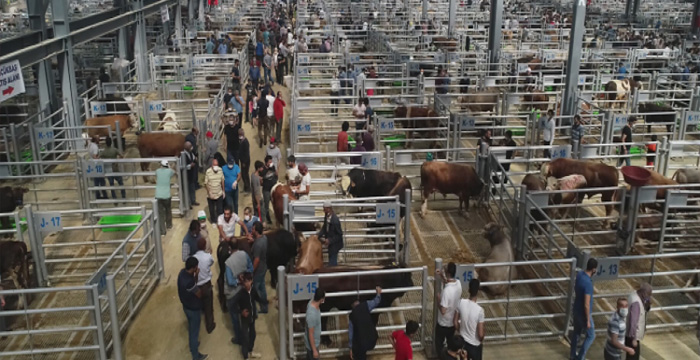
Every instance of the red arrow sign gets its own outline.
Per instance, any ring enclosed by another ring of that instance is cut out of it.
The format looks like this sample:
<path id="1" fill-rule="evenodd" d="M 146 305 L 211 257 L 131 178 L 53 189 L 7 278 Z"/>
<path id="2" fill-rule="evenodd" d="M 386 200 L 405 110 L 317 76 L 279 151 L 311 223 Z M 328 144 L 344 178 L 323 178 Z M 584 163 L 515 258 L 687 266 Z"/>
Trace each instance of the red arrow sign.
<path id="1" fill-rule="evenodd" d="M 14 90 L 14 88 L 12 87 L 8 87 L 8 88 L 2 91 L 2 95 L 10 95 Z"/>

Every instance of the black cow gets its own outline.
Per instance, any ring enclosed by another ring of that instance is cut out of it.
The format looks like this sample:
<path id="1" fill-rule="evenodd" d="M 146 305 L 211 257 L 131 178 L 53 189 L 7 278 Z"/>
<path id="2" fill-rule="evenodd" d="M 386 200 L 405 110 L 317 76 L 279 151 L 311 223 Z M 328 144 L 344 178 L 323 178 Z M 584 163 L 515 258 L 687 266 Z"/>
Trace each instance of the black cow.
<path id="1" fill-rule="evenodd" d="M 405 205 L 406 202 L 405 189 L 412 189 L 410 182 L 398 172 L 393 172 L 358 168 L 354 168 L 349 171 L 348 176 L 350 180 L 350 184 L 347 189 L 343 189 L 343 193 L 348 193 L 356 198 L 382 196 L 391 196 L 398 195 L 400 200 L 401 204 Z M 401 207 L 401 217 L 405 217 L 405 208 Z"/>
<path id="2" fill-rule="evenodd" d="M 360 276 L 352 275 L 319 279 L 319 286 L 327 293 L 363 290 L 374 290 L 378 285 L 384 289 L 413 287 L 412 273 L 406 272 L 404 273 L 380 274 L 371 274 Z M 351 310 L 354 300 L 364 301 L 373 299 L 375 294 L 357 296 L 353 295 L 338 297 L 326 297 L 325 301 L 320 308 L 321 312 L 327 312 L 334 308 L 340 310 Z M 321 268 L 314 274 L 352 272 L 368 270 L 379 270 L 376 266 L 367 267 L 357 266 L 337 266 Z M 391 307 L 394 300 L 402 297 L 406 292 L 387 293 L 383 291 L 378 308 Z M 305 312 L 308 301 L 295 301 L 293 305 L 294 313 L 300 313 Z M 380 269 L 390 269 L 405 268 L 405 265 L 390 265 Z M 331 343 L 330 337 L 322 336 L 322 343 L 327 345 Z M 325 329 L 328 317 L 322 317 L 322 330 Z M 379 316 L 378 314 L 371 314 L 376 326 Z"/>
<path id="3" fill-rule="evenodd" d="M 29 278 L 28 261 L 30 257 L 25 243 L 17 241 L 0 241 L 0 274 L 3 280 L 11 280 L 14 289 L 25 289 L 29 288 Z M 17 305 L 16 309 L 26 308 L 21 296 L 16 301 Z M 4 288 L 8 289 L 11 287 L 3 286 Z M 12 299 L 6 299 L 8 302 Z"/>
<path id="4" fill-rule="evenodd" d="M 27 118 L 25 110 L 16 105 L 7 104 L 9 105 L 0 105 L 0 124 L 5 125 L 14 124 L 18 124 L 22 122 Z"/>
<path id="5" fill-rule="evenodd" d="M 639 106 L 639 112 L 648 115 L 644 115 L 645 121 L 646 124 L 661 123 L 666 123 L 667 132 L 671 132 L 673 124 L 676 122 L 676 115 L 675 111 L 671 106 L 661 103 L 641 103 Z M 647 125 L 647 132 L 651 132 L 651 125 Z M 666 114 L 649 114 L 651 113 L 668 113 Z"/>
<path id="6" fill-rule="evenodd" d="M 24 194 L 28 192 L 28 189 L 23 187 L 12 187 L 7 186 L 3 187 L 0 187 L 0 213 L 9 213 L 14 211 L 17 207 L 22 208 L 23 206 L 23 198 Z M 0 217 L 0 228 L 5 229 L 10 229 L 10 224 L 9 217 Z"/>
<path id="7" fill-rule="evenodd" d="M 267 265 L 270 272 L 271 280 L 271 287 L 276 288 L 278 278 L 277 275 L 277 267 L 281 265 L 289 268 L 296 258 L 297 250 L 301 245 L 297 237 L 289 231 L 282 229 L 272 231 L 264 233 L 266 234 L 268 240 L 267 255 Z"/>
<path id="8" fill-rule="evenodd" d="M 133 111 L 130 107 L 125 98 L 121 97 L 109 97 L 96 100 L 94 101 L 102 102 L 106 102 L 107 114 L 100 115 L 96 115 L 97 117 L 104 116 L 110 116 L 115 114 L 126 115 L 131 115 Z"/>

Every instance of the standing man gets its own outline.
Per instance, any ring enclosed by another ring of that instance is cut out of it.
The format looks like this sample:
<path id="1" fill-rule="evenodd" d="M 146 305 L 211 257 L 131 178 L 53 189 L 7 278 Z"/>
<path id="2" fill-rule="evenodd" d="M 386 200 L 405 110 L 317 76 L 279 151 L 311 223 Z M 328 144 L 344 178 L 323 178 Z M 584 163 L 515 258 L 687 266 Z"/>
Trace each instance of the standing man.
<path id="1" fill-rule="evenodd" d="M 244 209 L 244 213 L 243 222 L 248 231 L 248 233 L 252 233 L 254 224 L 258 222 L 260 222 L 260 220 L 258 216 L 252 215 L 252 211 L 251 207 L 247 207 Z"/>
<path id="2" fill-rule="evenodd" d="M 260 298 L 260 314 L 268 314 L 268 303 L 265 285 L 265 275 L 267 271 L 267 257 L 268 239 L 263 233 L 263 226 L 261 222 L 256 222 L 253 226 L 252 236 L 254 240 L 252 248 L 254 273 L 253 282 L 256 291 Z"/>
<path id="3" fill-rule="evenodd" d="M 225 196 L 225 202 L 227 206 L 232 208 L 234 213 L 238 213 L 238 185 L 241 179 L 241 172 L 239 167 L 233 159 L 229 159 L 227 166 L 223 169 Z"/>
<path id="4" fill-rule="evenodd" d="M 254 302 L 260 300 L 259 294 L 253 287 L 253 275 L 249 272 L 244 272 L 241 277 L 243 288 L 240 292 L 238 303 L 240 313 L 241 335 L 241 351 L 244 359 L 255 358 L 261 358 L 261 354 L 253 352 L 256 337 L 255 322 L 257 315 Z"/>
<path id="5" fill-rule="evenodd" d="M 209 233 L 207 229 L 207 219 L 206 214 L 204 210 L 199 210 L 197 215 L 197 219 L 200 225 L 200 237 L 204 239 L 206 243 L 205 251 L 209 254 L 213 253 L 212 252 L 211 241 L 209 237 Z"/>
<path id="6" fill-rule="evenodd" d="M 298 187 L 294 187 L 293 191 L 296 196 L 298 200 L 302 200 L 307 201 L 309 200 L 310 189 L 311 185 L 311 176 L 309 172 L 308 167 L 304 163 L 300 163 L 298 167 L 299 175 L 301 176 L 301 180 Z"/>
<path id="7" fill-rule="evenodd" d="M 241 280 L 241 275 L 245 272 L 253 273 L 253 265 L 251 260 L 247 253 L 239 249 L 237 241 L 227 241 L 231 252 L 225 263 L 225 281 L 224 292 L 226 296 L 227 307 L 231 318 L 234 336 L 230 341 L 234 344 L 241 344 L 242 336 L 239 315 L 240 315 L 239 304 L 240 292 L 243 288 L 240 286 Z"/>
<path id="8" fill-rule="evenodd" d="M 304 337 L 306 350 L 306 360 L 316 360 L 320 359 L 319 348 L 322 328 L 321 319 L 320 305 L 325 302 L 325 292 L 322 288 L 317 288 L 314 295 L 313 299 L 308 302 L 305 319 L 306 324 L 304 333 Z"/>
<path id="9" fill-rule="evenodd" d="M 243 118 L 243 111 L 244 101 L 238 90 L 235 90 L 233 96 L 229 101 L 229 106 L 231 106 L 234 110 L 236 112 L 238 121 L 237 122 L 238 125 L 242 124 Z"/>
<path id="10" fill-rule="evenodd" d="M 357 105 L 353 107 L 352 113 L 356 120 L 355 124 L 356 126 L 356 130 L 363 130 L 365 126 L 366 122 L 366 114 L 365 116 L 366 108 L 363 98 L 359 97 Z"/>
<path id="11" fill-rule="evenodd" d="M 365 360 L 367 352 L 374 349 L 378 338 L 378 334 L 376 329 L 376 325 L 370 314 L 381 302 L 381 287 L 377 286 L 376 291 L 377 294 L 373 300 L 360 302 L 359 300 L 355 300 L 352 305 L 352 309 L 349 315 L 349 339 L 350 357 L 354 360 Z"/>
<path id="12" fill-rule="evenodd" d="M 257 103 L 258 109 L 258 135 L 260 139 L 260 147 L 267 144 L 267 138 L 269 137 L 270 127 L 270 121 L 272 118 L 271 114 L 269 110 L 272 110 L 270 106 L 272 105 L 269 100 L 266 92 L 262 91 L 259 98 Z M 274 97 L 272 100 L 274 101 Z"/>
<path id="13" fill-rule="evenodd" d="M 272 57 L 270 53 L 269 49 L 265 50 L 265 54 L 262 61 L 264 72 L 264 81 L 266 84 L 271 82 L 272 80 L 271 72 L 272 64 Z"/>
<path id="14" fill-rule="evenodd" d="M 341 126 L 341 130 L 337 136 L 337 152 L 349 152 L 348 137 L 349 123 L 346 121 L 344 121 Z M 340 157 L 339 160 L 342 163 L 349 163 L 349 157 Z"/>
<path id="15" fill-rule="evenodd" d="M 198 153 L 197 140 L 199 132 L 198 128 L 192 127 L 191 132 L 186 135 L 185 140 L 186 142 L 190 142 L 192 145 L 192 152 L 194 156 L 198 158 Z M 200 187 L 198 176 L 195 176 L 195 190 L 199 189 Z M 199 174 L 199 165 L 195 160 L 194 164 L 195 174 Z"/>
<path id="16" fill-rule="evenodd" d="M 227 152 L 227 161 L 232 159 L 238 163 L 239 158 L 239 154 L 240 144 L 238 133 L 239 129 L 241 129 L 241 124 L 237 120 L 237 116 L 230 114 L 224 126 L 224 133 Z"/>
<path id="17" fill-rule="evenodd" d="M 183 238 L 182 245 L 182 261 L 185 262 L 189 257 L 194 256 L 198 248 L 197 245 L 198 241 L 201 237 L 200 231 L 201 227 L 197 220 L 191 220 L 188 231 Z"/>
<path id="18" fill-rule="evenodd" d="M 640 360 L 641 342 L 644 336 L 646 327 L 646 316 L 650 308 L 652 292 L 652 288 L 650 284 L 646 283 L 642 283 L 637 291 L 632 293 L 628 296 L 629 310 L 629 315 L 626 323 L 627 333 L 625 336 L 625 345 L 634 349 L 634 355 L 627 355 L 626 360 Z"/>
<path id="19" fill-rule="evenodd" d="M 580 150 L 580 145 L 584 143 L 585 128 L 583 127 L 582 122 L 580 115 L 576 114 L 574 117 L 574 123 L 572 127 L 571 137 L 572 147 L 572 157 L 577 160 L 580 156 L 579 152 Z"/>
<path id="20" fill-rule="evenodd" d="M 436 353 L 440 354 L 446 340 L 450 338 L 455 332 L 455 314 L 461 298 L 462 290 L 461 282 L 455 279 L 456 271 L 456 264 L 453 262 L 449 262 L 444 272 L 438 268 L 438 275 L 441 276 L 444 287 L 438 297 L 439 309 L 435 334 L 435 339 Z"/>
<path id="21" fill-rule="evenodd" d="M 547 119 L 544 120 L 543 129 L 543 145 L 548 146 L 548 147 L 544 149 L 544 158 L 551 158 L 551 147 L 553 143 L 554 139 L 555 127 L 554 112 L 550 109 L 547 113 Z"/>
<path id="22" fill-rule="evenodd" d="M 198 175 L 196 171 L 196 156 L 192 152 L 192 144 L 186 141 L 184 145 L 185 158 L 187 174 L 188 188 L 188 192 L 190 203 L 190 210 L 194 206 L 200 205 L 196 200 L 196 186 Z"/>
<path id="23" fill-rule="evenodd" d="M 477 300 L 480 283 L 479 279 L 472 279 L 469 283 L 469 299 L 461 299 L 456 313 L 454 319 L 454 324 L 455 328 L 459 328 L 459 333 L 464 341 L 464 348 L 468 355 L 468 360 L 482 360 L 483 342 L 485 335 L 485 330 L 484 325 L 485 317 L 483 308 L 477 304 Z"/>
<path id="24" fill-rule="evenodd" d="M 224 176 L 221 168 L 219 167 L 218 160 L 214 159 L 212 162 L 212 167 L 206 170 L 205 179 L 205 186 L 207 193 L 207 199 L 210 215 L 210 219 L 212 223 L 216 223 L 217 218 L 223 211 L 225 195 L 224 190 Z"/>
<path id="25" fill-rule="evenodd" d="M 260 78 L 260 68 L 259 70 L 257 61 L 253 60 L 250 65 L 249 74 L 249 78 L 252 82 L 254 88 L 257 89 Z"/>
<path id="26" fill-rule="evenodd" d="M 620 149 L 620 158 L 618 159 L 617 166 L 621 166 L 624 161 L 626 166 L 631 166 L 630 154 L 632 139 L 632 128 L 636 122 L 636 116 L 629 116 L 626 125 L 622 128 L 620 141 L 622 144 L 619 149 Z"/>
<path id="27" fill-rule="evenodd" d="M 161 235 L 165 235 L 167 231 L 172 228 L 171 192 L 170 190 L 171 186 L 171 179 L 175 174 L 173 170 L 168 165 L 168 160 L 162 160 L 160 168 L 156 170 L 155 175 L 156 179 L 155 196 L 158 205 L 159 221 Z"/>
<path id="28" fill-rule="evenodd" d="M 234 239 L 235 235 L 235 228 L 236 224 L 240 225 L 241 229 L 241 234 L 245 233 L 246 237 L 250 235 L 247 228 L 237 214 L 233 212 L 231 208 L 227 205 L 224 209 L 223 214 L 220 215 L 217 220 L 217 225 L 220 237 L 220 241 L 229 241 Z"/>
<path id="29" fill-rule="evenodd" d="M 198 278 L 197 285 L 201 292 L 201 297 L 207 333 L 211 334 L 216 326 L 213 313 L 213 289 L 211 281 L 212 275 L 211 268 L 214 264 L 214 260 L 210 253 L 206 252 L 207 242 L 202 236 L 197 241 L 197 247 L 198 251 L 193 255 L 198 261 Z"/>
<path id="30" fill-rule="evenodd" d="M 271 137 L 269 146 L 266 150 L 266 155 L 270 156 L 272 159 L 273 164 L 276 170 L 280 170 L 279 163 L 281 162 L 282 156 L 281 151 L 277 145 L 278 139 Z"/>
<path id="31" fill-rule="evenodd" d="M 328 266 L 338 266 L 338 253 L 343 247 L 343 231 L 339 220 L 337 216 L 334 212 L 330 201 L 326 200 L 323 204 L 323 210 L 325 215 L 323 225 L 318 234 L 319 240 L 328 247 Z"/>
<path id="32" fill-rule="evenodd" d="M 231 71 L 232 86 L 235 91 L 236 89 L 239 93 L 241 89 L 241 85 L 240 83 L 241 79 L 240 72 L 240 63 L 239 59 L 234 60 L 234 65 Z"/>
<path id="33" fill-rule="evenodd" d="M 262 178 L 262 195 L 263 195 L 261 207 L 261 212 L 262 214 L 261 221 L 271 224 L 272 223 L 269 208 L 269 204 L 271 197 L 271 191 L 272 187 L 276 184 L 278 180 L 277 171 L 273 163 L 272 157 L 268 155 L 265 158 L 265 162 L 266 166 L 262 172 L 261 176 Z"/>
<path id="34" fill-rule="evenodd" d="M 282 95 L 280 91 L 277 91 L 277 96 L 274 101 L 273 105 L 274 111 L 274 115 L 276 122 L 276 127 L 275 136 L 278 141 L 281 142 L 282 138 L 281 139 L 284 116 L 284 109 L 286 106 L 286 104 L 282 98 Z"/>
<path id="35" fill-rule="evenodd" d="M 250 192 L 251 190 L 249 173 L 250 169 L 250 145 L 248 140 L 245 136 L 244 129 L 240 128 L 238 131 L 239 151 L 239 160 L 241 172 L 241 175 L 243 179 L 245 192 Z"/>
<path id="36" fill-rule="evenodd" d="M 413 356 L 411 336 L 412 336 L 418 331 L 419 327 L 418 323 L 412 320 L 408 320 L 405 330 L 397 330 L 393 332 L 390 338 L 391 344 L 395 351 L 395 360 L 413 360 Z"/>
<path id="37" fill-rule="evenodd" d="M 604 360 L 621 360 L 622 351 L 624 351 L 630 356 L 635 356 L 635 350 L 624 345 L 622 340 L 625 336 L 626 327 L 625 320 L 628 314 L 628 301 L 624 298 L 618 298 L 617 303 L 617 311 L 612 314 L 608 323 L 607 330 L 607 340 L 604 349 Z"/>
<path id="38" fill-rule="evenodd" d="M 254 171 L 251 176 L 251 196 L 252 204 L 254 215 L 260 217 L 260 221 L 263 222 L 265 221 L 262 215 L 261 211 L 262 193 L 262 173 L 265 167 L 262 161 L 256 161 Z"/>
<path id="39" fill-rule="evenodd" d="M 285 177 L 288 185 L 293 186 L 299 185 L 301 180 L 301 176 L 300 172 L 296 163 L 296 159 L 294 155 L 289 155 L 287 159 L 287 168 Z"/>
<path id="40" fill-rule="evenodd" d="M 202 295 L 201 291 L 197 285 L 197 279 L 199 270 L 198 265 L 198 260 L 193 257 L 189 257 L 185 264 L 185 268 L 181 270 L 178 276 L 178 295 L 188 322 L 188 328 L 189 348 L 193 360 L 204 360 L 208 358 L 208 355 L 200 353 L 198 349 L 199 343 L 198 339 L 201 321 L 202 301 L 201 299 Z"/>
<path id="41" fill-rule="evenodd" d="M 212 161 L 214 159 L 215 155 L 218 151 L 219 141 L 215 139 L 214 140 L 212 131 L 207 131 L 206 136 L 207 141 L 205 145 L 206 167 L 207 168 L 211 167 Z"/>
<path id="42" fill-rule="evenodd" d="M 573 310 L 573 320 L 574 328 L 571 337 L 571 343 L 570 360 L 584 360 L 587 352 L 595 338 L 595 331 L 592 317 L 593 299 L 593 286 L 592 277 L 596 272 L 598 261 L 594 258 L 590 258 L 587 263 L 585 271 L 579 271 L 576 278 L 575 287 L 575 298 Z M 580 350 L 578 348 L 578 339 L 584 329 L 586 333 L 586 338 Z"/>
<path id="43" fill-rule="evenodd" d="M 91 139 L 91 141 L 88 147 L 88 151 L 89 159 L 93 160 L 99 159 L 99 152 L 100 154 L 99 145 L 100 138 L 98 135 L 94 135 Z M 106 183 L 104 176 L 93 177 L 93 182 L 95 187 L 105 187 Z M 106 190 L 95 190 L 95 196 L 97 200 L 108 199 L 108 196 Z"/>
<path id="44" fill-rule="evenodd" d="M 100 154 L 100 158 L 105 159 L 112 159 L 123 158 L 122 154 L 120 154 L 118 150 L 112 146 L 112 140 L 109 136 L 105 140 L 106 147 Z M 115 180 L 119 186 L 124 186 L 123 179 L 121 176 L 109 176 L 108 174 L 107 179 L 109 181 L 110 187 L 114 186 Z M 117 163 L 113 163 L 110 165 L 106 164 L 104 168 L 105 173 L 114 172 L 119 173 L 119 168 Z M 123 187 L 120 191 L 122 200 L 126 198 L 125 189 Z M 111 195 L 113 200 L 116 200 L 116 193 L 114 189 L 111 189 Z M 111 171 L 107 171 L 108 166 Z"/>
<path id="45" fill-rule="evenodd" d="M 370 151 L 370 152 L 375 150 L 375 144 L 373 135 L 374 131 L 374 127 L 371 123 L 367 127 L 366 131 L 364 131 L 361 138 L 362 140 L 363 146 L 365 147 L 366 151 Z"/>

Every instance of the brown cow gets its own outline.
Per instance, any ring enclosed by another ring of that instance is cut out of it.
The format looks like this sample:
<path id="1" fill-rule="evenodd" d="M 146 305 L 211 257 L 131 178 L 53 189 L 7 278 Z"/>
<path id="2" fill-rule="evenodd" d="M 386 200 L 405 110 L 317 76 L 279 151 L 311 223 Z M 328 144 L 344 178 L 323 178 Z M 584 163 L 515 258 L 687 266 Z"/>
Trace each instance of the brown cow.
<path id="1" fill-rule="evenodd" d="M 123 135 L 126 131 L 132 127 L 132 123 L 128 115 L 111 115 L 109 116 L 103 116 L 91 118 L 85 121 L 85 126 L 100 126 L 109 125 L 112 132 L 116 132 L 116 123 L 119 123 L 120 133 Z M 87 131 L 89 137 L 97 136 L 104 137 L 109 137 L 109 131 L 105 128 L 89 128 Z"/>
<path id="2" fill-rule="evenodd" d="M 647 169 L 650 172 L 651 176 L 646 185 L 653 186 L 676 185 L 680 184 L 671 178 L 670 179 L 653 170 Z M 670 190 L 667 188 L 657 188 L 656 199 L 659 200 L 665 200 L 667 191 Z M 663 206 L 663 204 L 655 203 L 657 204 L 644 204 L 640 205 L 640 210 L 643 212 L 650 208 L 661 209 Z M 615 194 L 614 201 L 622 201 L 622 191 L 618 190 Z M 629 199 L 625 199 L 625 209 L 628 210 L 630 205 L 627 201 Z M 627 184 L 627 193 L 630 193 L 631 187 Z"/>
<path id="3" fill-rule="evenodd" d="M 296 272 L 305 275 L 311 274 L 323 267 L 323 245 L 316 235 L 313 235 L 302 242 L 299 256 L 296 265 Z"/>
<path id="4" fill-rule="evenodd" d="M 401 121 L 405 128 L 409 129 L 406 134 L 406 148 L 410 148 L 412 144 L 410 140 L 412 139 L 413 129 L 429 128 L 434 129 L 440 126 L 437 112 L 430 108 L 426 107 L 414 107 L 402 105 L 398 107 L 394 110 L 394 118 L 408 119 Z M 422 136 L 433 139 L 437 138 L 437 130 L 426 130 L 425 132 L 421 132 Z M 431 150 L 439 147 L 438 141 L 436 140 L 428 146 Z M 420 119 L 412 119 L 414 118 L 422 118 Z"/>
<path id="5" fill-rule="evenodd" d="M 627 78 L 622 80 L 610 80 L 605 86 L 605 91 L 604 98 L 607 100 L 605 108 L 612 108 L 616 103 L 619 107 L 623 106 L 620 102 L 627 100 L 630 95 L 634 95 L 638 89 L 642 90 L 642 85 L 641 81 L 631 78 Z"/>
<path id="6" fill-rule="evenodd" d="M 26 243 L 18 241 L 0 241 L 0 274 L 3 279 L 11 279 L 15 289 L 28 289 L 30 280 L 29 276 L 28 263 L 29 258 Z M 23 309 L 27 307 L 21 295 L 17 300 L 17 309 Z"/>
<path id="7" fill-rule="evenodd" d="M 586 188 L 616 187 L 618 185 L 619 175 L 616 168 L 605 164 L 587 161 L 576 160 L 565 158 L 558 158 L 547 164 L 542 167 L 542 174 L 547 177 L 553 176 L 557 178 L 562 178 L 569 175 L 578 174 L 583 175 L 586 179 L 587 184 Z M 599 193 L 602 195 L 602 202 L 610 202 L 613 198 L 615 190 L 605 190 L 601 191 L 594 191 L 586 193 L 589 198 Z M 612 205 L 609 204 L 605 206 L 607 217 L 611 214 L 613 209 Z"/>
<path id="8" fill-rule="evenodd" d="M 284 223 L 284 200 L 283 195 L 288 195 L 290 202 L 296 201 L 296 197 L 293 192 L 290 186 L 282 183 L 278 183 L 271 188 L 271 201 L 277 225 L 281 227 Z M 296 223 L 292 225 L 296 231 L 315 231 L 315 223 Z"/>
<path id="9" fill-rule="evenodd" d="M 488 240 L 491 246 L 491 251 L 484 263 L 495 263 L 514 262 L 514 257 L 513 249 L 509 237 L 503 232 L 503 228 L 499 225 L 495 223 L 489 223 L 484 228 L 483 236 Z M 515 267 L 503 266 L 497 266 L 493 267 L 487 267 L 479 268 L 478 273 L 478 277 L 481 282 L 500 282 L 515 279 L 517 275 L 517 271 Z M 489 285 L 483 286 L 490 294 L 498 296 L 506 293 L 509 287 L 508 283 L 499 285 Z"/>
<path id="10" fill-rule="evenodd" d="M 467 93 L 468 95 L 461 97 L 460 101 L 466 108 L 472 112 L 493 112 L 498 102 L 498 95 L 497 91 L 493 89 L 488 88 L 483 91 L 476 93 Z"/>
<path id="11" fill-rule="evenodd" d="M 4 187 L 0 187 L 0 213 L 11 213 L 17 208 L 22 208 L 24 203 L 23 199 L 25 194 L 29 191 L 27 188 L 21 187 L 14 187 L 6 186 Z M 0 229 L 10 229 L 10 216 L 4 216 L 0 218 Z M 19 224 L 15 224 L 18 228 Z"/>
<path id="12" fill-rule="evenodd" d="M 528 64 L 528 67 L 533 71 L 540 70 L 542 67 L 542 59 L 538 58 L 533 55 L 532 56 L 522 57 L 524 58 L 519 58 L 517 61 L 518 64 Z M 522 75 L 526 73 L 524 73 L 519 74 Z"/>
<path id="13" fill-rule="evenodd" d="M 469 197 L 481 194 L 484 184 L 478 176 L 473 166 L 443 162 L 424 162 L 421 167 L 421 181 L 423 201 L 421 208 L 421 216 L 424 217 L 427 212 L 427 204 L 429 196 L 434 192 L 438 191 L 444 195 L 449 194 L 456 194 L 459 198 L 459 211 L 461 214 L 463 202 L 468 216 L 469 204 Z"/>
<path id="14" fill-rule="evenodd" d="M 523 96 L 523 104 L 525 109 L 529 110 L 534 109 L 542 111 L 548 110 L 549 106 L 549 96 L 542 91 L 536 90 L 524 95 Z"/>
<path id="15" fill-rule="evenodd" d="M 178 133 L 141 133 L 138 138 L 137 145 L 139 152 L 141 158 L 166 157 L 174 156 L 179 157 L 184 148 L 185 140 L 185 136 Z M 149 167 L 149 162 L 142 162 L 141 167 L 142 171 L 147 171 Z M 144 176 L 144 181 L 148 182 L 147 176 Z"/>

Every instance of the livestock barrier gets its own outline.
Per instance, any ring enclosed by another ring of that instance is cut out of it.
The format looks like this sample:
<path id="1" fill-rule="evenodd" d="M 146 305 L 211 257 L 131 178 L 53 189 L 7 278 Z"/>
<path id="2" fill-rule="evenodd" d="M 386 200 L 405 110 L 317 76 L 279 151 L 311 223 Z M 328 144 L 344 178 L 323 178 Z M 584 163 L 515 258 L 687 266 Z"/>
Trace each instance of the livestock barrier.
<path id="1" fill-rule="evenodd" d="M 403 224 L 400 214 L 403 205 L 399 202 L 399 195 L 391 196 L 331 200 L 331 204 L 342 225 L 344 246 L 339 255 L 339 262 L 343 264 L 372 264 L 403 261 L 408 264 L 409 256 L 410 216 L 405 216 Z M 323 201 L 292 201 L 285 195 L 284 225 L 290 232 L 296 223 L 316 223 L 324 221 L 323 206 Z M 408 206 L 405 213 L 410 214 L 410 189 L 406 193 Z M 315 235 L 314 232 L 303 232 L 304 236 Z"/>
<path id="2" fill-rule="evenodd" d="M 400 294 L 396 306 L 377 308 L 371 312 L 379 316 L 378 327 L 379 339 L 375 348 L 370 354 L 392 352 L 392 346 L 385 340 L 392 331 L 405 328 L 406 320 L 413 320 L 425 325 L 425 319 L 430 311 L 428 307 L 429 293 L 428 270 L 426 266 L 413 268 L 391 267 L 381 269 L 337 272 L 333 272 L 309 275 L 301 275 L 285 274 L 284 267 L 280 266 L 277 270 L 281 280 L 278 282 L 277 291 L 279 302 L 279 319 L 280 359 L 297 358 L 305 354 L 303 342 L 303 331 L 295 330 L 295 324 L 304 324 L 306 304 L 317 288 L 322 287 L 324 281 L 347 281 L 349 291 L 326 292 L 326 302 L 330 303 L 345 297 L 372 296 L 375 292 L 374 283 L 365 287 L 357 285 L 367 277 L 375 277 L 397 276 L 410 277 L 411 281 L 397 282 L 382 288 L 382 296 L 398 296 L 392 294 Z M 322 312 L 321 317 L 328 324 L 335 324 L 334 329 L 329 325 L 321 332 L 321 336 L 332 336 L 334 346 L 320 350 L 320 356 L 337 357 L 348 352 L 347 343 L 345 339 L 348 332 L 345 320 L 350 311 L 348 310 Z M 423 325 L 419 331 L 419 340 L 411 343 L 415 351 L 422 350 L 425 346 L 427 331 Z"/>
<path id="3" fill-rule="evenodd" d="M 148 211 L 145 206 L 110 209 L 43 211 L 33 212 L 31 205 L 25 208 L 27 232 L 35 264 L 34 271 L 40 288 L 29 289 L 1 290 L 0 294 L 11 300 L 22 298 L 28 306 L 0 312 L 0 318 L 12 321 L 14 331 L 0 333 L 9 339 L 0 354 L 0 358 L 27 355 L 32 356 L 59 353 L 75 356 L 86 353 L 94 353 L 94 359 L 124 359 L 121 344 L 124 333 L 163 275 L 163 254 L 159 234 L 157 206 Z"/>

